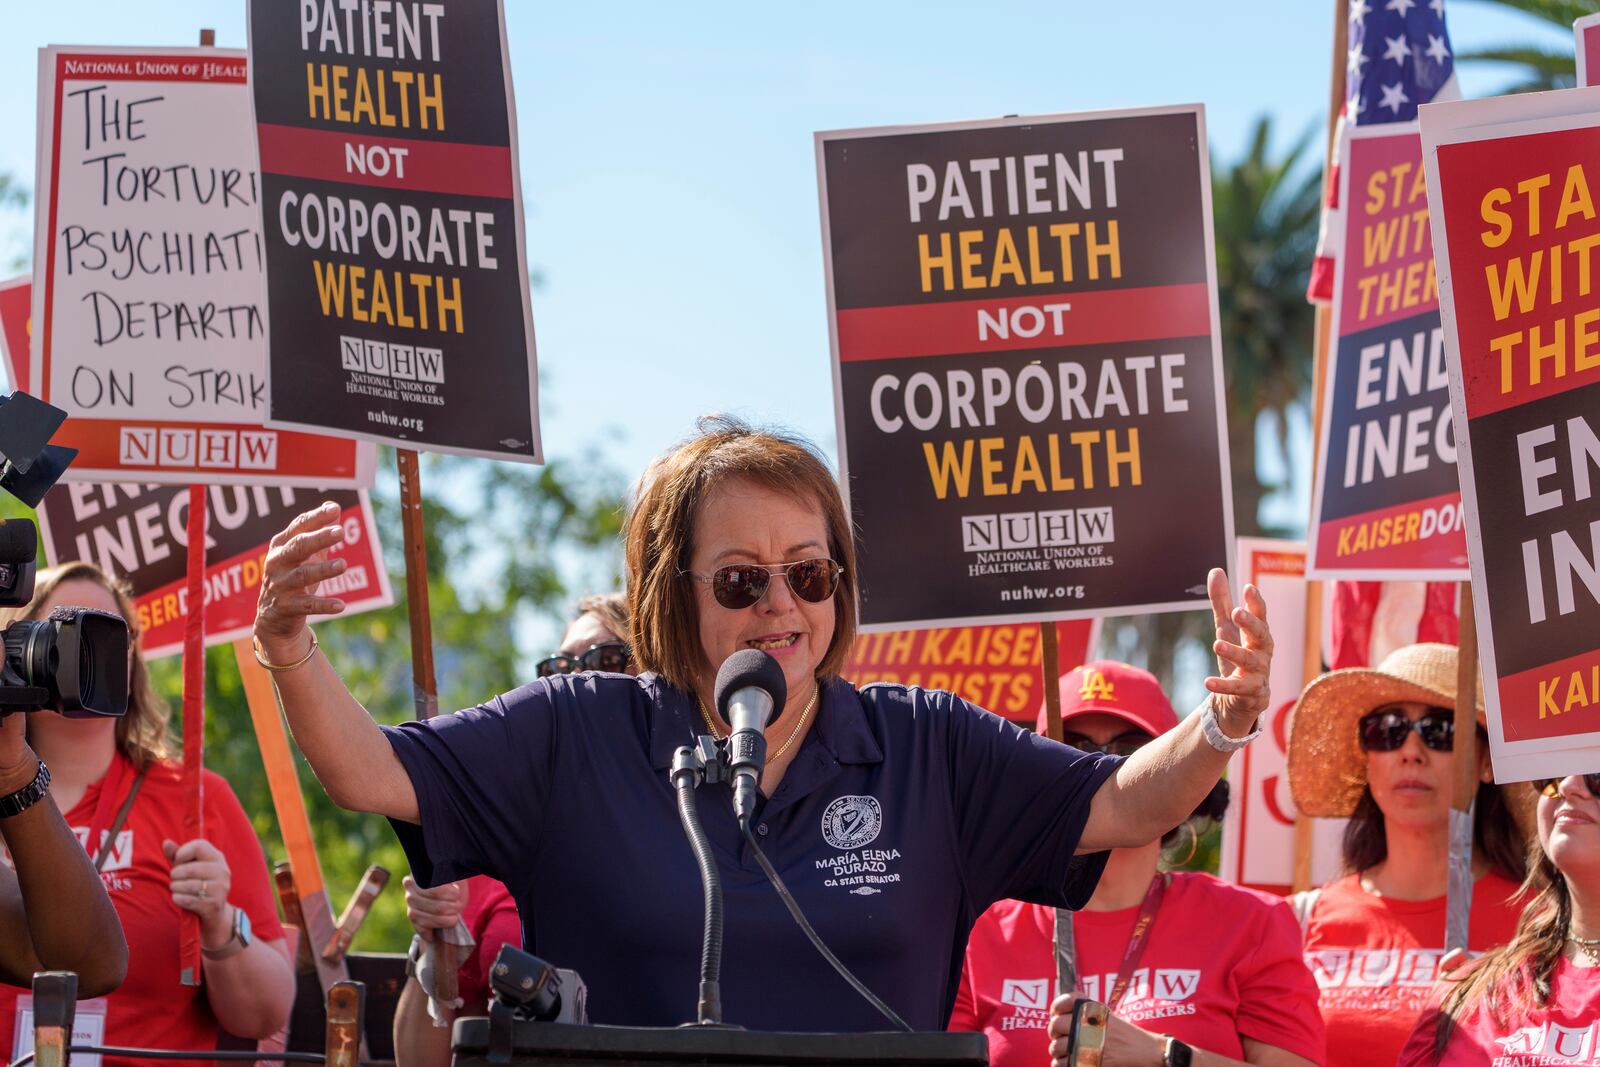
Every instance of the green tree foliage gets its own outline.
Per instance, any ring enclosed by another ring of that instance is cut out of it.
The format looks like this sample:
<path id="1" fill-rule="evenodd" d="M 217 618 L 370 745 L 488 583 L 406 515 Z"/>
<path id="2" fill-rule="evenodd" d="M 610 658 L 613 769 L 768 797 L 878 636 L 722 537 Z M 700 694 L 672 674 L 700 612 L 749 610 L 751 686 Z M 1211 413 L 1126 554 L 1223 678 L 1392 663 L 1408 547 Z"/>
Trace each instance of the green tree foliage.
<path id="1" fill-rule="evenodd" d="M 1600 0 L 1478 0 L 1483 3 L 1520 12 L 1568 34 L 1563 44 L 1555 46 L 1537 42 L 1510 43 L 1487 48 L 1458 52 L 1457 59 L 1466 62 L 1482 62 L 1509 65 L 1512 69 L 1512 81 L 1498 91 L 1503 94 L 1543 91 L 1576 86 L 1576 68 L 1570 33 L 1572 25 L 1579 17 L 1600 12 Z"/>

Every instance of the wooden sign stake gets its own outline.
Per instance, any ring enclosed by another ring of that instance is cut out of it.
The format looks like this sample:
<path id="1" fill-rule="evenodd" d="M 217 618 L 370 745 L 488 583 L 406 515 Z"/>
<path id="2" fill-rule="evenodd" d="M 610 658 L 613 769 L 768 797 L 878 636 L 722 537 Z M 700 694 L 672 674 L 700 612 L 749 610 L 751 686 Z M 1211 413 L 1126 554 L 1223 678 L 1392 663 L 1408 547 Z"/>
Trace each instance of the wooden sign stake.
<path id="1" fill-rule="evenodd" d="M 335 934 L 334 921 L 288 736 L 270 674 L 256 661 L 252 642 L 247 638 L 234 641 L 234 649 L 277 820 L 287 853 L 302 928 L 301 948 L 317 971 L 320 986 L 325 992 L 338 982 L 349 980 L 343 959 L 329 962 L 308 946 L 328 944 Z"/>
<path id="2" fill-rule="evenodd" d="M 1348 0 L 1334 0 L 1335 19 L 1330 84 L 1328 132 L 1323 177 L 1323 202 L 1325 206 L 1332 184 L 1338 149 L 1336 135 L 1339 116 L 1345 103 L 1348 30 Z M 1314 324 L 1312 460 L 1311 469 L 1315 471 L 1321 432 L 1324 385 L 1331 341 L 1331 308 L 1319 304 L 1315 309 Z M 1307 579 L 1305 635 L 1302 688 L 1321 673 L 1322 581 Z M 1311 819 L 1297 812 L 1295 819 L 1293 874 L 1293 890 L 1297 892 L 1311 888 L 1313 839 Z"/>
<path id="3" fill-rule="evenodd" d="M 438 713 L 437 687 L 431 636 L 431 617 L 429 605 L 425 532 L 418 455 L 414 449 L 396 449 L 400 486 L 407 592 L 407 604 L 411 637 L 415 710 L 417 720 L 430 719 Z M 435 938 L 434 999 L 442 1005 L 452 1004 L 458 997 L 458 960 L 455 945 L 441 938 Z"/>
<path id="4" fill-rule="evenodd" d="M 1445 946 L 1446 950 L 1467 949 L 1473 882 L 1472 863 L 1474 804 L 1478 789 L 1476 730 L 1478 691 L 1478 646 L 1471 582 L 1462 582 L 1459 586 L 1458 674 L 1454 720 L 1452 803 L 1449 818 L 1449 840 L 1447 910 Z"/>

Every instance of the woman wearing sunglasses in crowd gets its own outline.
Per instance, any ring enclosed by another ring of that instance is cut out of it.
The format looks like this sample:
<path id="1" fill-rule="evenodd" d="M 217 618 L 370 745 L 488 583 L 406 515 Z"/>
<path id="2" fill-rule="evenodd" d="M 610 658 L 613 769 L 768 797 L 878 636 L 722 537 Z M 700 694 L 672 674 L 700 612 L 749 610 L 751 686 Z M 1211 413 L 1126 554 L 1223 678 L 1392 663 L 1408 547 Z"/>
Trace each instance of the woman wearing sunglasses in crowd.
<path id="1" fill-rule="evenodd" d="M 1179 866 L 1193 855 L 1203 825 L 1222 816 L 1228 802 L 1227 784 L 1219 781 L 1189 820 L 1157 842 L 1113 850 L 1094 895 L 1071 919 L 1076 993 L 1112 1005 L 1104 1062 L 1129 1067 L 1210 1067 L 1243 1063 L 1273 1067 L 1306 1067 L 1322 1064 L 1324 1041 L 1315 985 L 1302 959 L 1300 934 L 1293 912 L 1282 898 L 1230 885 L 1206 873 L 1161 870 L 1166 849 Z M 985 911 L 969 937 L 962 983 L 949 1028 L 987 1033 L 991 1067 L 1046 1067 L 1051 1059 L 1063 1057 L 1075 997 L 1053 997 L 1056 972 L 1054 909 L 1008 899 Z M 1083 751 L 1128 756 L 1179 725 L 1173 707 L 1153 674 L 1125 664 L 1099 660 L 1075 669 L 1061 679 L 1062 723 L 1066 744 Z"/>
<path id="2" fill-rule="evenodd" d="M 403 879 L 407 913 L 415 932 L 409 956 L 408 977 L 395 1013 L 393 1029 L 397 1067 L 447 1067 L 451 1059 L 451 1020 L 457 1015 L 486 1015 L 489 995 L 489 969 L 503 944 L 521 944 L 520 921 L 515 902 L 503 882 L 482 875 L 423 889 L 410 874 Z M 534 665 L 539 678 L 585 671 L 636 674 L 628 641 L 627 601 L 624 593 L 590 594 L 579 599 L 576 612 L 556 652 Z M 434 944 L 445 930 L 457 932 L 447 936 L 459 949 L 456 1004 L 442 1004 L 433 999 Z"/>
<path id="3" fill-rule="evenodd" d="M 1442 982 L 1435 991 L 1443 1006 L 1423 1015 L 1398 1061 L 1404 1067 L 1442 1064 L 1451 1067 L 1534 1067 L 1541 1064 L 1600 1064 L 1600 772 L 1537 781 L 1537 839 L 1530 856 L 1526 889 L 1531 898 L 1509 943 Z"/>
<path id="4" fill-rule="evenodd" d="M 858 690 L 838 676 L 856 630 L 856 579 L 851 528 L 836 482 L 814 447 L 787 435 L 717 418 L 651 465 L 636 492 L 624 536 L 636 679 L 593 673 L 549 676 L 473 709 L 395 728 L 377 726 L 318 652 L 304 617 L 342 608 L 312 587 L 341 568 L 327 553 L 342 535 L 330 507 L 301 516 L 272 542 L 254 631 L 300 745 L 337 804 L 390 817 L 424 886 L 483 872 L 506 882 L 516 900 L 528 949 L 584 976 L 592 1021 L 670 1026 L 695 1018 L 703 908 L 699 873 L 681 827 L 668 774 L 676 748 L 729 732 L 713 697 L 718 668 L 732 653 L 753 648 L 771 653 L 782 669 L 787 695 L 765 730 L 769 747 L 754 816 L 741 828 L 733 819 L 726 781 L 700 788 L 700 815 L 723 878 L 726 924 L 721 987 L 726 1018 L 755 1030 L 875 1030 L 889 1025 L 809 945 L 755 859 L 757 848 L 772 863 L 815 928 L 856 976 L 917 1030 L 943 1030 L 956 994 L 964 940 L 978 914 L 1003 897 L 1079 907 L 1093 890 L 1106 849 L 1146 844 L 1185 819 L 1204 798 L 1266 707 L 1271 641 L 1259 592 L 1249 586 L 1236 610 L 1220 570 L 1208 576 L 1223 676 L 1206 680 L 1210 700 L 1185 722 L 1124 761 L 1047 742 L 945 693 L 884 684 Z"/>
<path id="5" fill-rule="evenodd" d="M 1440 973 L 1444 950 L 1457 648 L 1446 644 L 1417 644 L 1395 650 L 1375 669 L 1333 670 L 1310 683 L 1297 703 L 1288 754 L 1289 781 L 1299 812 L 1312 817 L 1349 817 L 1343 840 L 1344 877 L 1295 899 L 1305 933 L 1306 961 L 1321 988 L 1320 1005 L 1327 1029 L 1329 1067 L 1393 1063 Z M 1507 942 L 1515 927 L 1520 904 L 1513 901 L 1524 874 L 1526 839 L 1511 805 L 1528 794 L 1527 787 L 1500 789 L 1492 781 L 1480 702 L 1477 754 L 1479 786 L 1474 815 L 1473 889 L 1467 947 L 1477 953 Z"/>

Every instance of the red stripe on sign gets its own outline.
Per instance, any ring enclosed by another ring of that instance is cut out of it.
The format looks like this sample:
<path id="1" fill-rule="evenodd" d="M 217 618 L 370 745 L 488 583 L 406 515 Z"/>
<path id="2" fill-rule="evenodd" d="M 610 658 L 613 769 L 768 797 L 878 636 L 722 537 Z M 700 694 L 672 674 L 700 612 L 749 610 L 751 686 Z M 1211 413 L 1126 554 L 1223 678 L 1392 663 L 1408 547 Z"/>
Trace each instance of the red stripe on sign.
<path id="1" fill-rule="evenodd" d="M 183 471 L 211 475 L 226 471 L 252 476 L 267 475 L 345 479 L 356 477 L 359 445 L 355 440 L 289 430 L 267 429 L 258 424 L 180 423 L 168 420 L 152 421 L 75 418 L 68 419 L 54 437 L 53 443 L 80 449 L 75 465 L 82 469 L 128 471 Z"/>
<path id="2" fill-rule="evenodd" d="M 316 180 L 460 195 L 509 199 L 513 195 L 508 147 L 416 140 L 260 123 L 257 128 L 262 172 Z"/>
<path id="3" fill-rule="evenodd" d="M 1390 568 L 1409 570 L 1460 570 L 1463 581 L 1468 575 L 1466 536 L 1460 493 L 1450 493 L 1338 518 L 1320 520 L 1316 532 L 1317 545 L 1316 566 L 1319 571 L 1366 571 Z"/>
<path id="4" fill-rule="evenodd" d="M 1535 668 L 1501 677 L 1498 685 L 1503 733 L 1508 742 L 1584 735 L 1600 731 L 1600 650 L 1594 650 Z"/>
<path id="5" fill-rule="evenodd" d="M 1211 334 L 1210 299 L 1206 284 L 1189 284 L 1022 297 L 849 309 L 838 311 L 838 348 L 843 362 L 1205 336 Z"/>

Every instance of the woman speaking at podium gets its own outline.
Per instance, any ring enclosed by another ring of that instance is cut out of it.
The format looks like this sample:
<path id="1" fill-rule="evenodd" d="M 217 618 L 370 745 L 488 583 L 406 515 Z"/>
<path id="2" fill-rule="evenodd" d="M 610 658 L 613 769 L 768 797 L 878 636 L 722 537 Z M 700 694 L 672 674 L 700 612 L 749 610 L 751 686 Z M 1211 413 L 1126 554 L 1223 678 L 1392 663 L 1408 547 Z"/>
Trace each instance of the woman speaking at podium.
<path id="1" fill-rule="evenodd" d="M 342 537 L 332 505 L 301 515 L 271 543 L 255 626 L 258 654 L 273 670 L 290 726 L 322 783 L 337 804 L 391 818 L 423 886 L 485 873 L 506 883 L 516 899 L 528 950 L 585 978 L 592 1022 L 666 1027 L 694 1019 L 703 912 L 699 872 L 682 832 L 667 772 L 674 750 L 704 735 L 727 736 L 712 696 L 717 669 L 732 652 L 758 647 L 782 664 L 788 699 L 765 731 L 769 749 L 753 834 L 823 939 L 853 972 L 917 1030 L 942 1030 L 956 994 L 967 932 L 986 907 L 1004 897 L 1077 908 L 1091 895 L 1110 848 L 1145 845 L 1185 820 L 1205 797 L 1266 706 L 1271 640 L 1260 595 L 1250 586 L 1236 609 L 1220 570 L 1209 576 L 1222 675 L 1206 680 L 1210 699 L 1178 726 L 1127 759 L 1079 752 L 1028 733 L 947 693 L 879 684 L 858 690 L 838 676 L 855 632 L 855 577 L 849 520 L 826 462 L 801 439 L 712 418 L 645 472 L 626 527 L 627 584 L 638 678 L 591 672 L 546 677 L 453 715 L 381 729 L 343 685 L 304 620 L 343 607 L 314 590 L 343 567 L 327 553 Z M 887 1024 L 812 949 L 761 872 L 719 785 L 701 790 L 701 816 L 725 883 L 726 935 L 722 985 L 726 1021 L 765 1031 L 885 1030 Z"/>

